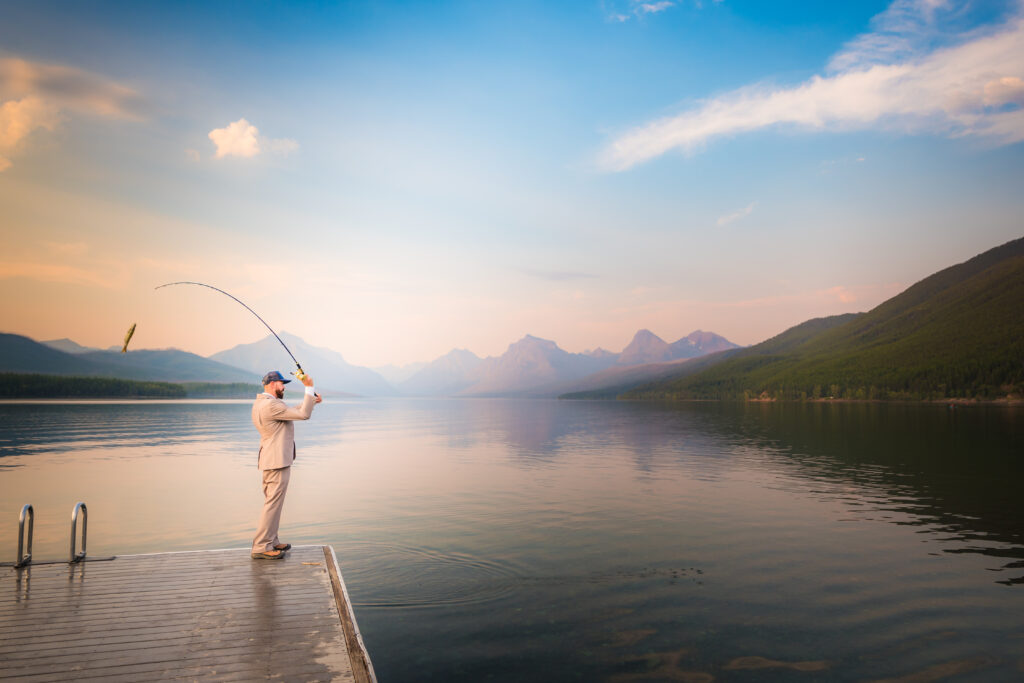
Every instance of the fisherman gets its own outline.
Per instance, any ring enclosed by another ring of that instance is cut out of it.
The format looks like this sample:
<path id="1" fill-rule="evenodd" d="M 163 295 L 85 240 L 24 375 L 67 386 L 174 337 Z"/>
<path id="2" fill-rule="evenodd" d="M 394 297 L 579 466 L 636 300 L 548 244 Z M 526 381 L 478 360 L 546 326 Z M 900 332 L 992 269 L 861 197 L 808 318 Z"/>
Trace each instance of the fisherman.
<path id="1" fill-rule="evenodd" d="M 270 371 L 263 377 L 263 392 L 257 396 L 252 409 L 252 419 L 261 437 L 258 459 L 258 467 L 262 475 L 262 485 L 265 498 L 251 552 L 252 559 L 283 559 L 291 544 L 279 542 L 278 531 L 285 497 L 290 477 L 290 469 L 296 455 L 294 436 L 294 420 L 309 420 L 315 405 L 323 400 L 314 390 L 312 377 L 301 372 L 300 380 L 306 388 L 301 406 L 291 408 L 283 400 L 285 384 L 291 382 L 278 371 Z"/>

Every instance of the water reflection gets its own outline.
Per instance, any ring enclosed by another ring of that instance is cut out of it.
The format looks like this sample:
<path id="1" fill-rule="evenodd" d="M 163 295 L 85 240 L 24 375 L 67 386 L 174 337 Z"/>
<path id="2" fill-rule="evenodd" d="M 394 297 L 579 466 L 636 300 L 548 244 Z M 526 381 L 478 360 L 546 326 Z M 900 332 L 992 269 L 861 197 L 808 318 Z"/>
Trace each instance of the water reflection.
<path id="1" fill-rule="evenodd" d="M 249 437 L 251 428 L 246 422 L 249 412 L 249 402 L 182 402 L 168 401 L 104 402 L 90 402 L 0 403 L 0 467 L 13 467 L 24 463 L 12 462 L 6 458 L 43 453 L 62 452 L 69 453 L 97 445 L 107 449 L 133 448 L 140 445 L 153 446 L 177 445 L 185 441 L 198 442 Z"/>
<path id="2" fill-rule="evenodd" d="M 299 454 L 282 528 L 290 543 L 331 543 L 337 551 L 363 633 L 382 680 L 787 680 L 863 680 L 949 673 L 1011 679 L 1019 667 L 1024 549 L 1024 498 L 1017 494 L 1024 450 L 1021 410 L 1012 408 L 833 404 L 662 404 L 495 400 L 337 400 L 326 402 L 297 431 Z M 0 406 L 0 553 L 16 542 L 8 524 L 27 501 L 37 509 L 35 555 L 66 554 L 68 512 L 77 499 L 90 503 L 90 552 L 101 554 L 245 546 L 260 504 L 255 437 L 245 403 Z"/>
<path id="3" fill-rule="evenodd" d="M 1014 406 L 879 405 L 837 404 L 827 405 L 750 404 L 738 410 L 706 405 L 707 425 L 735 445 L 786 456 L 772 462 L 808 484 L 815 495 L 844 501 L 848 520 L 886 520 L 895 524 L 915 526 L 942 539 L 944 553 L 972 553 L 1013 560 L 992 570 L 1015 570 L 1024 567 L 1024 503 L 1019 484 L 1024 474 L 1024 410 Z M 1023 576 L 1000 577 L 999 583 L 1024 584 Z"/>

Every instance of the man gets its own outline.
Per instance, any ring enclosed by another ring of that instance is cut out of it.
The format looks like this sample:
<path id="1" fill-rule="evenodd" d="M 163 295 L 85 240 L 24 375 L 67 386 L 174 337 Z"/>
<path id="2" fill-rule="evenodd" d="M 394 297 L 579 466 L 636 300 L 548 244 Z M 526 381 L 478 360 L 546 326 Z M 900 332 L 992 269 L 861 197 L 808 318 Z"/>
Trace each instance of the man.
<path id="1" fill-rule="evenodd" d="M 258 465 L 262 475 L 262 483 L 265 502 L 259 519 L 251 553 L 252 559 L 283 559 L 291 545 L 279 542 L 278 531 L 284 500 L 290 477 L 290 468 L 295 458 L 294 420 L 308 420 L 315 404 L 320 403 L 322 399 L 313 389 L 313 379 L 307 375 L 303 375 L 301 380 L 305 387 L 305 394 L 301 405 L 292 409 L 283 401 L 284 385 L 291 382 L 278 371 L 270 371 L 263 378 L 264 392 L 257 397 L 252 409 L 252 419 L 261 437 Z"/>

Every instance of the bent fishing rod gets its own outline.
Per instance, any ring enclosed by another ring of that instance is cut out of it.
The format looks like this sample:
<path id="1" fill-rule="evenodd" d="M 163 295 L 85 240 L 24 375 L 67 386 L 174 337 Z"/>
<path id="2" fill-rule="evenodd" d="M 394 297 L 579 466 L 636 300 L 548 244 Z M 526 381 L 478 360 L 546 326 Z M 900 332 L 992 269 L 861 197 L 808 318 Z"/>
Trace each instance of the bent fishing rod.
<path id="1" fill-rule="evenodd" d="M 298 361 L 284 342 L 268 323 L 264 320 L 251 308 L 238 298 L 223 290 L 205 283 L 186 281 L 163 284 L 154 288 L 155 289 L 177 285 L 194 285 L 208 288 L 221 293 L 237 302 L 245 308 L 251 313 L 269 330 L 290 356 L 297 368 L 297 372 L 293 373 L 295 377 L 301 381 L 306 375 Z M 124 346 L 127 347 L 127 338 Z M 131 332 L 134 332 L 134 326 Z"/>

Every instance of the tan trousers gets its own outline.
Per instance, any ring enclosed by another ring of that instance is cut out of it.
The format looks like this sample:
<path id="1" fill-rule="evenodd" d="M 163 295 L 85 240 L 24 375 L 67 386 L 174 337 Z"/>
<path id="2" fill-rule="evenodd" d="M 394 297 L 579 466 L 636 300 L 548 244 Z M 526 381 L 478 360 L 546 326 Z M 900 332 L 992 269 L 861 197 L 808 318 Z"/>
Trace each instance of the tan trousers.
<path id="1" fill-rule="evenodd" d="M 274 546 L 280 543 L 278 536 L 278 531 L 286 493 L 290 477 L 290 466 L 278 469 L 268 469 L 262 471 L 262 483 L 265 500 L 257 526 L 256 535 L 253 542 L 252 552 L 257 553 L 273 550 Z"/>

